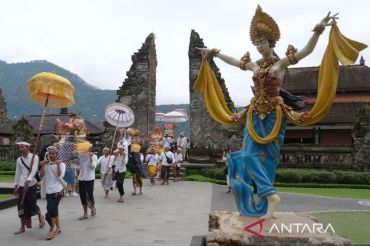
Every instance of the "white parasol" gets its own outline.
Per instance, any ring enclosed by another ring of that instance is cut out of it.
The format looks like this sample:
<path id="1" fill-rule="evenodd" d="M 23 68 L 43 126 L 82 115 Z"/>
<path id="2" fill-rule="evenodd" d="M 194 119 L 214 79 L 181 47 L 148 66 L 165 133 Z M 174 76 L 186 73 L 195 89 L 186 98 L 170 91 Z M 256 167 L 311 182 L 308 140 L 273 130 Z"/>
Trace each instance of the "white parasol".
<path id="1" fill-rule="evenodd" d="M 184 116 L 188 117 L 187 112 L 186 110 L 182 108 L 179 108 L 174 110 L 175 112 L 179 112 L 183 114 L 184 114 Z"/>
<path id="2" fill-rule="evenodd" d="M 164 114 L 163 121 L 168 122 L 177 123 L 186 122 L 188 119 L 187 115 L 184 115 L 184 113 L 176 111 L 171 111 L 171 112 Z"/>
<path id="3" fill-rule="evenodd" d="M 122 103 L 113 103 L 106 106 L 105 115 L 106 120 L 112 125 L 116 127 L 115 130 L 113 137 L 112 144 L 110 151 L 110 156 L 112 153 L 118 127 L 127 127 L 131 126 L 134 122 L 134 115 L 133 111 L 129 107 Z M 109 166 L 110 159 L 112 158 L 108 158 L 108 164 Z"/>
<path id="4" fill-rule="evenodd" d="M 159 112 L 155 114 L 155 120 L 158 121 L 163 121 L 164 116 L 165 114 L 161 112 Z"/>
<path id="5" fill-rule="evenodd" d="M 105 117 L 108 122 L 112 125 L 118 127 L 127 127 L 131 126 L 134 122 L 134 115 L 133 111 L 129 107 L 124 104 L 120 103 L 112 103 L 106 107 L 105 113 Z"/>

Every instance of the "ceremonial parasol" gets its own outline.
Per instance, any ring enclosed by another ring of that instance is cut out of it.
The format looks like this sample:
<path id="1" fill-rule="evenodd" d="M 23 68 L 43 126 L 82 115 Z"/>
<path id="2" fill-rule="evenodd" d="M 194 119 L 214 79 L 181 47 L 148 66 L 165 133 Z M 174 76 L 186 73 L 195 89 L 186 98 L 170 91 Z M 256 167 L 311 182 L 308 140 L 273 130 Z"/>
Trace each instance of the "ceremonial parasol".
<path id="1" fill-rule="evenodd" d="M 155 120 L 158 121 L 163 121 L 164 115 L 164 113 L 160 112 L 156 113 L 155 114 Z"/>
<path id="2" fill-rule="evenodd" d="M 129 107 L 122 103 L 112 103 L 106 107 L 105 113 L 105 117 L 108 122 L 112 125 L 118 127 L 127 127 L 131 126 L 134 122 L 134 114 L 132 110 Z"/>
<path id="3" fill-rule="evenodd" d="M 36 152 L 39 139 L 40 135 L 42 129 L 47 107 L 58 108 L 66 108 L 74 104 L 74 88 L 70 81 L 67 79 L 54 73 L 46 72 L 42 72 L 32 77 L 28 82 L 28 94 L 30 99 L 43 107 L 42 115 L 40 121 L 39 128 L 35 144 L 35 149 L 34 153 Z"/>
<path id="4" fill-rule="evenodd" d="M 182 108 L 178 108 L 180 109 L 176 109 L 173 111 L 181 113 L 187 118 L 188 118 L 188 116 L 186 110 Z"/>
<path id="5" fill-rule="evenodd" d="M 30 99 L 43 107 L 42 115 L 40 121 L 39 127 L 35 143 L 34 148 L 33 154 L 31 159 L 30 170 L 32 170 L 34 162 L 34 158 L 37 150 L 43 124 L 46 112 L 46 107 L 59 108 L 66 108 L 74 104 L 74 88 L 70 81 L 67 79 L 54 73 L 47 72 L 43 72 L 35 75 L 28 81 L 28 94 Z M 24 187 L 24 190 L 21 202 L 21 209 L 18 211 L 19 215 L 24 215 L 24 211 L 23 206 L 25 195 L 27 191 L 28 187 Z"/>
<path id="6" fill-rule="evenodd" d="M 170 112 L 165 114 L 163 118 L 163 121 L 168 122 L 177 123 L 186 122 L 188 119 L 187 115 L 184 114 L 184 113 L 176 111 L 172 111 Z"/>
<path id="7" fill-rule="evenodd" d="M 127 127 L 131 126 L 134 122 L 134 115 L 133 111 L 129 107 L 122 103 L 113 103 L 107 106 L 106 105 L 105 113 L 105 117 L 108 122 L 112 125 L 116 127 L 115 130 L 113 137 L 112 145 L 110 151 L 110 155 L 111 155 L 113 148 L 116 136 L 118 126 L 119 127 Z M 110 159 L 109 157 L 108 161 L 108 165 L 109 165 Z"/>
<path id="8" fill-rule="evenodd" d="M 173 111 L 169 112 L 165 114 L 161 113 L 156 113 L 156 119 L 159 118 L 161 122 L 172 123 L 174 128 L 175 126 L 176 128 L 175 123 L 180 123 L 188 121 L 188 116 L 185 109 L 176 109 Z M 165 135 L 173 135 L 174 137 L 174 129 L 171 128 L 170 130 L 165 130 Z M 165 128 L 169 125 L 167 124 L 166 123 Z"/>

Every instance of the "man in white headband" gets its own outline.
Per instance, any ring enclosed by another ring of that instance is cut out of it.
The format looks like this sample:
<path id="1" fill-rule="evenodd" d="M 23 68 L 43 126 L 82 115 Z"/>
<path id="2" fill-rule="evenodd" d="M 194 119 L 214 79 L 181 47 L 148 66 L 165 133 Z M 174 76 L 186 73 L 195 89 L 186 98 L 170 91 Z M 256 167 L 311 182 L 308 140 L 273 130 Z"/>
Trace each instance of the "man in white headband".
<path id="1" fill-rule="evenodd" d="M 181 165 L 183 161 L 182 149 L 179 147 L 174 155 L 174 161 L 173 165 L 175 176 L 174 182 L 178 181 L 180 177 L 180 171 Z"/>
<path id="2" fill-rule="evenodd" d="M 101 181 L 102 186 L 105 192 L 105 198 L 107 198 L 110 190 L 110 187 L 112 187 L 112 170 L 113 160 L 113 156 L 109 155 L 110 151 L 110 149 L 106 147 L 103 150 L 103 154 L 98 160 L 98 165 L 100 165 Z"/>
<path id="3" fill-rule="evenodd" d="M 44 177 L 45 183 L 46 196 L 47 204 L 47 208 L 46 219 L 50 227 L 49 231 L 47 235 L 47 240 L 51 240 L 57 234 L 61 233 L 61 228 L 59 220 L 59 210 L 58 212 L 59 203 L 64 194 L 63 193 L 64 186 L 65 186 L 63 178 L 66 170 L 66 165 L 58 159 L 58 149 L 53 146 L 48 146 L 47 151 L 49 160 L 42 161 L 40 164 L 41 166 L 41 172 L 40 170 L 41 177 Z"/>
<path id="4" fill-rule="evenodd" d="M 41 213 L 41 211 L 37 204 L 36 196 L 37 189 L 36 185 L 37 181 L 35 177 L 38 171 L 39 159 L 37 155 L 32 156 L 34 155 L 29 151 L 30 143 L 22 141 L 24 142 L 18 142 L 17 144 L 22 155 L 17 159 L 16 163 L 15 184 L 14 194 L 18 197 L 18 205 L 17 203 L 19 218 L 20 216 L 21 226 L 14 234 L 19 234 L 25 232 L 25 228 L 32 228 L 32 222 L 31 217 L 38 214 L 39 222 L 39 227 L 42 228 L 45 224 L 45 220 Z"/>
<path id="5" fill-rule="evenodd" d="M 116 182 L 120 197 L 118 200 L 118 202 L 123 203 L 124 201 L 123 197 L 124 195 L 124 182 L 126 171 L 126 167 L 128 160 L 128 155 L 125 151 L 125 147 L 121 145 L 118 146 L 118 151 L 115 161 Z"/>

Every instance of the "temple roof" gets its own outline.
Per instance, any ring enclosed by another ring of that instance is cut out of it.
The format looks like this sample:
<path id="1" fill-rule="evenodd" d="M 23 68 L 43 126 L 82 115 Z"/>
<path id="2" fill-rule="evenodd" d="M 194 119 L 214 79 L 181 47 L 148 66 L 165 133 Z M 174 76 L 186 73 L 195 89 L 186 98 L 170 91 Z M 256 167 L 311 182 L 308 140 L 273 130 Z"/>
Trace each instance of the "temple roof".
<path id="1" fill-rule="evenodd" d="M 316 125 L 353 125 L 356 121 L 356 115 L 358 110 L 366 105 L 369 105 L 369 103 L 363 102 L 346 102 L 344 103 L 334 103 L 332 107 L 326 116 L 320 122 L 315 124 Z M 313 105 L 311 103 L 307 105 L 303 111 L 309 110 Z"/>
<path id="2" fill-rule="evenodd" d="M 292 93 L 300 93 L 304 94 L 311 93 L 315 94 L 317 90 L 317 82 L 319 67 L 301 67 L 299 68 L 289 68 L 286 73 L 282 85 L 283 87 Z M 340 66 L 340 71 L 337 91 L 339 92 L 343 91 L 348 92 L 370 92 L 370 68 L 366 66 L 356 65 L 351 65 L 349 66 Z"/>

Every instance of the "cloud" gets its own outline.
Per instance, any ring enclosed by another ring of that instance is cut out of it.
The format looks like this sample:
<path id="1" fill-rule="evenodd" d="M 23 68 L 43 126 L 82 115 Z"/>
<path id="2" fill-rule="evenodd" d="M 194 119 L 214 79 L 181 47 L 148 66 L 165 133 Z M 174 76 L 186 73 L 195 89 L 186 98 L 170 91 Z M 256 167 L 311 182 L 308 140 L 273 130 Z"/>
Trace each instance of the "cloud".
<path id="1" fill-rule="evenodd" d="M 258 3 L 278 22 L 282 35 L 275 51 L 282 57 L 288 44 L 292 44 L 301 49 L 312 34 L 311 30 L 329 11 L 338 12 L 341 19 L 337 23 L 345 35 L 361 42 L 370 44 L 370 29 L 365 27 L 369 20 L 368 13 L 370 2 L 363 0 L 358 0 L 355 5 L 346 0 L 336 1 L 332 0 L 324 1 L 314 0 L 306 2 L 289 0 L 283 1 L 225 0 L 183 1 L 157 0 L 120 1 L 116 0 L 107 1 L 99 0 L 62 0 L 55 1 L 43 0 L 4 1 L 0 10 L 0 20 L 3 25 L 1 30 L 0 59 L 10 62 L 21 62 L 39 59 L 48 60 L 77 74 L 88 82 L 102 89 L 118 89 L 131 65 L 131 55 L 138 50 L 148 34 L 153 31 L 156 35 L 156 41 L 158 65 L 157 70 L 157 104 L 189 102 L 188 59 L 187 54 L 191 29 L 195 29 L 204 40 L 207 46 L 220 48 L 225 53 L 238 58 L 247 51 L 251 52 L 252 58 L 256 60 L 259 56 L 249 39 L 249 24 Z M 251 95 L 250 88 L 252 82 L 250 73 L 242 71 L 216 60 L 226 81 L 231 96 L 236 105 L 244 105 L 249 102 Z M 314 52 L 296 66 L 315 66 L 319 65 L 329 36 L 325 32 L 320 39 Z M 368 49 L 362 53 L 366 59 L 370 60 L 370 53 Z"/>

